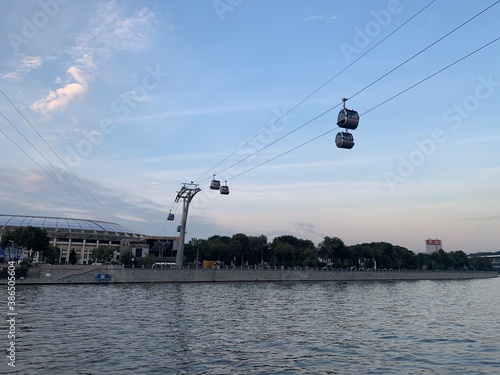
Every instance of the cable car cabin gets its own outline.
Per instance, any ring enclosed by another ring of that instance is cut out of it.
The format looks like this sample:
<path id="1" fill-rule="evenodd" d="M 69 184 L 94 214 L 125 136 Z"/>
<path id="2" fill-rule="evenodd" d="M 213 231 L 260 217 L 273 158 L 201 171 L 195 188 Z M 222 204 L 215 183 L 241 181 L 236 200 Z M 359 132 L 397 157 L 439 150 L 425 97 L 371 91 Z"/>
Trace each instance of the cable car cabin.
<path id="1" fill-rule="evenodd" d="M 359 121 L 359 114 L 355 111 L 344 108 L 339 112 L 338 116 L 337 125 L 340 127 L 347 129 L 354 130 L 358 127 Z"/>
<path id="2" fill-rule="evenodd" d="M 347 132 L 340 132 L 336 135 L 335 142 L 338 148 L 340 148 L 351 149 L 354 145 L 354 139 L 352 134 Z"/>
<path id="3" fill-rule="evenodd" d="M 220 189 L 220 194 L 227 195 L 229 194 L 229 188 L 226 184 L 225 186 L 221 186 Z"/>
<path id="4" fill-rule="evenodd" d="M 169 212 L 167 219 L 169 221 L 173 221 L 174 219 L 174 214 L 170 213 Z"/>
<path id="5" fill-rule="evenodd" d="M 219 190 L 221 186 L 220 183 L 220 181 L 218 180 L 213 179 L 211 182 L 210 189 L 217 190 Z"/>

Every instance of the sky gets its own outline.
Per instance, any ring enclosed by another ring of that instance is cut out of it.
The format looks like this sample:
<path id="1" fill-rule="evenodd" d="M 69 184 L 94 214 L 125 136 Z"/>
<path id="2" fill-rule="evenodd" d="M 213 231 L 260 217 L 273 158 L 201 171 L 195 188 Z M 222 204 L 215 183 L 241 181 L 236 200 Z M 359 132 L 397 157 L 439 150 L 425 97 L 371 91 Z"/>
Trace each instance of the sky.
<path id="1" fill-rule="evenodd" d="M 444 251 L 462 250 L 468 253 L 500 250 L 500 133 L 498 116 L 500 108 L 500 40 L 487 45 L 498 37 L 500 3 L 455 29 L 497 1 L 411 0 L 368 1 L 288 0 L 107 1 L 25 0 L 3 2 L 0 17 L 0 214 L 71 217 L 116 222 L 144 234 L 175 236 L 183 205 L 174 201 L 184 183 L 197 183 L 200 190 L 190 203 L 186 238 L 207 238 L 213 235 L 266 235 L 270 242 L 275 236 L 290 235 L 320 243 L 327 236 L 341 238 L 347 245 L 384 241 L 423 253 L 426 238 L 442 239 Z M 361 114 L 359 126 L 353 131 L 355 146 L 350 150 L 335 147 L 336 119 L 344 97 L 349 98 L 345 105 Z M 208 188 L 213 175 L 231 189 L 228 196 Z M 165 221 L 169 212 L 175 213 L 175 221 Z"/>

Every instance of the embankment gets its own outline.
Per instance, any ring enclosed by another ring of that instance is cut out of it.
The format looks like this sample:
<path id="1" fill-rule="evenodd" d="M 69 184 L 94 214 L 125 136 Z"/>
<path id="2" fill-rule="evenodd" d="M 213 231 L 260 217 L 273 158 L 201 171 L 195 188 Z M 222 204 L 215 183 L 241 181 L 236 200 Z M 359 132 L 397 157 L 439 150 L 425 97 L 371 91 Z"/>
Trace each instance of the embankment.
<path id="1" fill-rule="evenodd" d="M 294 281 L 365 281 L 388 280 L 441 280 L 491 278 L 498 277 L 498 273 L 494 272 L 462 271 L 447 271 L 443 272 L 398 270 L 388 271 L 349 271 L 302 269 L 271 269 L 267 270 L 259 269 L 159 269 L 125 268 L 118 266 L 56 266 L 44 265 L 43 267 L 31 268 L 26 278 L 22 280 L 16 280 L 16 284 L 75 284 L 98 283 L 178 283 L 201 282 L 262 282 L 277 281 L 281 282 Z M 0 283 L 6 283 L 5 278 Z"/>

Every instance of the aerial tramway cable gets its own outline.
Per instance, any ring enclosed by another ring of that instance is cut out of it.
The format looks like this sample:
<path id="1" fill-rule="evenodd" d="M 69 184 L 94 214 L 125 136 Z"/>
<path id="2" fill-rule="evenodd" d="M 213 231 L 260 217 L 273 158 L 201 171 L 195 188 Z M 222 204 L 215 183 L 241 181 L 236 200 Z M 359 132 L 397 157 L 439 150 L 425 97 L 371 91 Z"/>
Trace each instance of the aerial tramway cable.
<path id="1" fill-rule="evenodd" d="M 496 2 L 485 8 L 481 11 L 462 23 L 458 26 L 415 54 L 387 72 L 348 98 L 351 99 L 383 79 L 424 52 L 461 28 L 500 2 L 500 0 L 497 0 Z M 264 150 L 300 129 L 318 119 L 341 105 L 339 104 L 330 108 L 298 127 L 285 134 L 279 138 L 240 160 L 232 164 L 228 167 L 218 172 L 220 174 L 234 167 L 244 161 Z"/>
<path id="2" fill-rule="evenodd" d="M 22 152 L 34 163 L 51 178 L 61 187 L 76 201 L 87 211 L 92 214 L 87 207 L 64 186 L 53 176 L 43 167 L 33 158 L 20 146 L 2 130 L 0 128 L 0 133 L 1 133 Z M 4 115 L 4 114 L 0 112 L 1 116 L 8 121 L 9 121 Z"/>
<path id="3" fill-rule="evenodd" d="M 41 135 L 31 123 L 18 108 L 7 95 L 4 91 L 0 89 L 0 92 L 25 121 L 38 136 L 59 160 L 64 166 L 83 187 L 87 192 L 98 204 L 107 215 L 108 215 L 109 219 L 113 219 L 113 217 L 101 203 L 74 172 L 69 167 L 56 152 Z M 60 174 L 71 186 L 78 193 L 92 206 L 94 210 L 102 216 L 106 221 L 106 217 L 102 215 L 101 210 L 98 210 L 79 190 L 75 185 L 65 177 L 63 173 L 59 172 L 57 168 L 52 164 L 32 142 L 28 140 L 26 136 L 18 129 L 14 125 L 2 112 L 1 115 L 42 157 L 50 164 L 52 168 Z M 89 211 L 89 213 L 93 213 Z"/>
<path id="4" fill-rule="evenodd" d="M 481 11 L 458 26 L 441 37 L 409 58 L 389 71 L 354 94 L 348 98 L 351 99 L 367 89 L 387 76 L 395 71 L 427 50 L 467 24 L 491 8 L 500 2 L 500 0 L 497 1 Z"/>
<path id="5" fill-rule="evenodd" d="M 462 57 L 458 59 L 437 71 L 423 79 L 410 86 L 387 99 L 366 111 L 360 115 L 364 115 L 370 112 L 392 100 L 406 92 L 423 83 L 433 77 L 453 66 L 487 47 L 496 42 L 500 40 L 500 36 Z M 251 171 L 274 160 L 308 144 L 333 132 L 339 128 L 337 127 L 315 137 L 284 152 L 255 166 L 244 171 L 236 175 L 231 177 L 230 179 L 234 179 Z M 330 109 L 336 108 L 337 106 Z"/>
<path id="6" fill-rule="evenodd" d="M 200 180 L 203 176 L 210 172 L 217 167 L 234 155 L 237 152 L 247 145 L 268 129 L 294 110 L 327 85 L 344 72 L 353 65 L 360 60 L 403 27 L 426 9 L 437 0 L 433 0 L 422 8 L 407 20 L 386 36 L 353 61 L 335 75 L 329 79 L 286 112 L 265 128 L 221 161 L 217 164 L 201 175 L 195 180 L 200 182 L 207 179 Z"/>

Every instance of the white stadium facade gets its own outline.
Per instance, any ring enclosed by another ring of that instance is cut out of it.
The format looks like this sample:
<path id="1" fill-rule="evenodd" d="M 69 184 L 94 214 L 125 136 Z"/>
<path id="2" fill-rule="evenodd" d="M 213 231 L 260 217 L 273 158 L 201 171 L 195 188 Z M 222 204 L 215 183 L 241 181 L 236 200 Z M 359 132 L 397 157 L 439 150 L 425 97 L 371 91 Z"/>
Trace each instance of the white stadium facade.
<path id="1" fill-rule="evenodd" d="M 21 227 L 33 227 L 43 229 L 47 232 L 51 245 L 60 249 L 60 264 L 68 264 L 69 254 L 74 249 L 81 264 L 89 264 L 92 258 L 92 254 L 95 248 L 100 245 L 106 245 L 116 248 L 114 259 L 118 259 L 121 253 L 131 251 L 134 258 L 139 260 L 151 252 L 160 261 L 170 261 L 175 258 L 178 244 L 178 237 L 156 236 L 151 236 L 140 233 L 116 223 L 84 219 L 52 217 L 9 215 L 0 214 L 0 237 L 6 233 Z"/>

